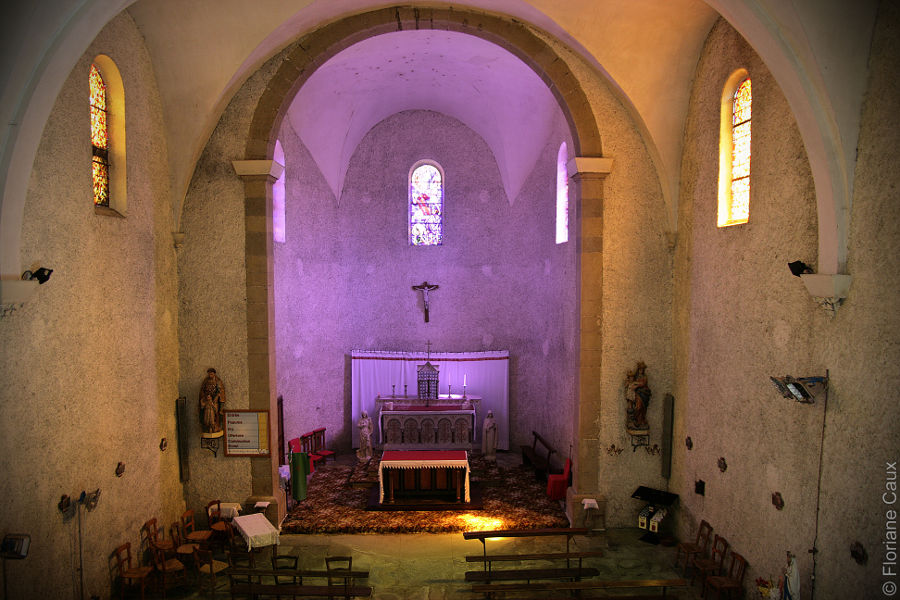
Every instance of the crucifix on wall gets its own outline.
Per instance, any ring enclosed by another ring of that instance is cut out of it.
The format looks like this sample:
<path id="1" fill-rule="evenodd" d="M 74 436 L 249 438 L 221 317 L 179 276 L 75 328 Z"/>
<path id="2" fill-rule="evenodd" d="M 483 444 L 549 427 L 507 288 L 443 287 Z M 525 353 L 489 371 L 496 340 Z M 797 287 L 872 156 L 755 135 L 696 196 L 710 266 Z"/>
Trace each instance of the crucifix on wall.
<path id="1" fill-rule="evenodd" d="M 421 284 L 412 286 L 412 290 L 417 291 L 422 291 L 424 304 L 424 319 L 426 323 L 429 322 L 429 292 L 438 289 L 439 286 L 430 284 L 426 281 Z"/>

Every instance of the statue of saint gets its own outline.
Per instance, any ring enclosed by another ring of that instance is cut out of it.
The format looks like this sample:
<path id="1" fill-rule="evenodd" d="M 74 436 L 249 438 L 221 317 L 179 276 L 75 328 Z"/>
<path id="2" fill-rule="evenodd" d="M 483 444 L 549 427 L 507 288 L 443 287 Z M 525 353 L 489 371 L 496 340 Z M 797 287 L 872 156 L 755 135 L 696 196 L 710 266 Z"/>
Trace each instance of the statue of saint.
<path id="1" fill-rule="evenodd" d="M 367 411 L 363 411 L 360 418 L 357 422 L 357 426 L 359 430 L 359 436 L 360 446 L 357 452 L 357 456 L 360 461 L 365 461 L 373 458 L 373 450 L 371 438 L 373 431 L 373 424 L 371 419 L 368 415 Z"/>
<path id="2" fill-rule="evenodd" d="M 628 372 L 625 383 L 625 397 L 627 404 L 627 418 L 626 427 L 630 429 L 643 430 L 649 429 L 646 413 L 652 394 L 647 382 L 646 363 L 639 362 L 634 370 Z"/>
<path id="3" fill-rule="evenodd" d="M 214 368 L 208 368 L 206 377 L 202 383 L 199 396 L 200 419 L 203 434 L 213 434 L 222 432 L 222 426 L 221 417 L 226 398 L 224 384 L 218 376 Z"/>
<path id="4" fill-rule="evenodd" d="M 498 439 L 498 427 L 493 415 L 492 410 L 489 410 L 483 422 L 482 439 L 482 453 L 486 460 L 492 461 L 496 461 L 496 451 Z"/>

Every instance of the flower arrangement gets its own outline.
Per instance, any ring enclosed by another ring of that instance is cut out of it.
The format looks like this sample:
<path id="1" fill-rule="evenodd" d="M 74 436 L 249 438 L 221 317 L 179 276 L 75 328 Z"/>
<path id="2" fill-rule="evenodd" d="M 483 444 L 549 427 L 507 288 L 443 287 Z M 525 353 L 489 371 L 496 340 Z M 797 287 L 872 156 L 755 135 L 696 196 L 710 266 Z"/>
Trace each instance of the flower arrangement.
<path id="1" fill-rule="evenodd" d="M 772 600 L 780 600 L 781 595 L 778 586 L 770 579 L 765 579 L 759 576 L 756 580 L 756 584 L 760 597 L 760 598 Z"/>

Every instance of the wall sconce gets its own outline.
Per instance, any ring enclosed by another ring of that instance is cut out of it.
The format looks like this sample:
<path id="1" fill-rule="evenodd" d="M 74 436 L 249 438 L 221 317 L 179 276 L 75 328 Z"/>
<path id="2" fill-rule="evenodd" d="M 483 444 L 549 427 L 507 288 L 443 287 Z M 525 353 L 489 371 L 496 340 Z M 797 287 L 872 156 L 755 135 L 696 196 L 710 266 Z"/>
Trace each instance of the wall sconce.
<path id="1" fill-rule="evenodd" d="M 774 507 L 778 510 L 783 510 L 785 504 L 782 496 L 780 492 L 774 492 L 772 495 L 771 500 Z"/>
<path id="2" fill-rule="evenodd" d="M 826 370 L 826 376 L 807 377 L 795 378 L 789 375 L 782 377 L 769 377 L 773 384 L 784 397 L 788 399 L 792 399 L 802 403 L 812 404 L 823 393 L 827 392 L 828 376 Z"/>
<path id="3" fill-rule="evenodd" d="M 27 270 L 17 279 L 8 278 L 4 279 L 0 278 L 0 319 L 26 303 L 31 297 L 38 286 L 49 279 L 52 270 L 42 267 L 33 271 Z"/>

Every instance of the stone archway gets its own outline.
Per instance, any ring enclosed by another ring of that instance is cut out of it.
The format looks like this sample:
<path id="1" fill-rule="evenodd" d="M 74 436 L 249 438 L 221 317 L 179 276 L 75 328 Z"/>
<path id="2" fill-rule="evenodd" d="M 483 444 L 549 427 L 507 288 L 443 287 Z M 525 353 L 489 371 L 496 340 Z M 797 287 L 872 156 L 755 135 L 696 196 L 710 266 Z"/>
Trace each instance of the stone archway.
<path id="1" fill-rule="evenodd" d="M 475 12 L 436 8 L 394 7 L 355 15 L 327 25 L 299 39 L 286 51 L 255 108 L 246 144 L 243 176 L 245 200 L 245 256 L 247 291 L 247 329 L 250 408 L 275 412 L 274 343 L 271 216 L 272 164 L 276 133 L 294 96 L 316 69 L 339 52 L 369 37 L 398 31 L 422 29 L 446 30 L 473 35 L 503 47 L 528 65 L 548 85 L 567 120 L 573 140 L 573 196 L 578 217 L 573 241 L 578 245 L 581 301 L 597 312 L 601 301 L 603 180 L 609 164 L 602 157 L 601 139 L 590 103 L 580 81 L 573 74 L 564 60 L 531 28 L 511 18 Z M 579 490 L 589 493 L 597 489 L 596 447 L 584 447 L 580 440 L 590 436 L 583 430 L 593 419 L 599 399 L 599 378 L 592 375 L 600 370 L 599 322 L 595 315 L 582 335 L 598 342 L 580 346 L 579 389 L 576 397 L 574 434 L 579 439 L 574 482 Z M 277 480 L 275 459 L 252 459 L 253 495 L 271 496 Z"/>

